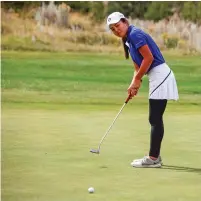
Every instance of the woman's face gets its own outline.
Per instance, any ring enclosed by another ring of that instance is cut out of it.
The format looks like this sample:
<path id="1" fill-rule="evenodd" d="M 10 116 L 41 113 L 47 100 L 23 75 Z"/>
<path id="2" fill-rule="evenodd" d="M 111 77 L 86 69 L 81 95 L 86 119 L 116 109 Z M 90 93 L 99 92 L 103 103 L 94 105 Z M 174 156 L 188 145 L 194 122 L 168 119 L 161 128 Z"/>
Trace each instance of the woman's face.
<path id="1" fill-rule="evenodd" d="M 121 21 L 121 20 L 117 23 L 113 24 L 110 25 L 110 28 L 114 35 L 115 35 L 122 38 L 126 36 L 128 28 L 128 24 Z"/>

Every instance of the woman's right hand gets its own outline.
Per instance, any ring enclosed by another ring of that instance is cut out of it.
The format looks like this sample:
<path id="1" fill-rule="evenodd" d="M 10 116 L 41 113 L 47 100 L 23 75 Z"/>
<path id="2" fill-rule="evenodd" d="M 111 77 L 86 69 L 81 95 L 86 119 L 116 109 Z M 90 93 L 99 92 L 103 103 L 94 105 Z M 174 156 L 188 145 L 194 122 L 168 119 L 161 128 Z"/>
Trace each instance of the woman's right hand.
<path id="1" fill-rule="evenodd" d="M 133 83 L 131 83 L 127 90 L 129 97 L 130 95 L 131 100 L 136 93 L 137 95 L 137 92 L 135 88 L 134 87 Z"/>
<path id="2" fill-rule="evenodd" d="M 129 94 L 131 98 L 137 95 L 139 89 L 141 85 L 141 80 L 135 79 L 134 80 L 130 85 L 127 90 L 128 92 L 128 96 Z"/>

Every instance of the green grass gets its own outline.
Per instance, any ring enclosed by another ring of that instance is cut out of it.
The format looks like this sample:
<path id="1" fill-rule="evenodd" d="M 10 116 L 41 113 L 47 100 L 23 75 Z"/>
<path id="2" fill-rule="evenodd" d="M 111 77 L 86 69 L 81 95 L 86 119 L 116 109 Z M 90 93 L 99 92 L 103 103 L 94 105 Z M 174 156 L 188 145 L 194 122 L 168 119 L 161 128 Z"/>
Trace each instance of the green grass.
<path id="1" fill-rule="evenodd" d="M 93 155 L 89 153 L 89 148 L 96 148 L 99 141 L 109 124 L 116 114 L 117 110 L 111 111 L 104 110 L 90 111 L 69 110 L 61 111 L 7 109 L 3 111 L 3 115 L 2 176 L 2 188 L 3 200 L 10 201 L 20 201 L 24 200 L 29 201 L 37 200 L 42 201 L 60 201 L 69 200 L 73 201 L 94 200 L 137 200 L 149 201 L 162 200 L 167 201 L 171 200 L 178 201 L 198 201 L 201 195 L 199 190 L 201 186 L 201 167 L 200 156 L 201 152 L 200 131 L 200 114 L 191 114 L 185 115 L 185 113 L 173 114 L 169 113 L 165 116 L 166 128 L 166 134 L 162 151 L 165 166 L 161 169 L 133 169 L 130 165 L 131 160 L 142 155 L 148 151 L 149 139 L 149 126 L 146 120 L 147 116 L 146 112 L 139 111 L 134 114 L 135 109 L 128 106 L 118 120 L 118 122 L 112 130 L 102 147 L 101 155 Z M 91 186 L 95 187 L 96 193 L 90 196 L 86 190 Z"/>
<path id="2" fill-rule="evenodd" d="M 133 72 L 132 61 L 125 61 L 122 56 L 116 55 L 106 55 L 102 54 L 98 55 L 92 54 L 85 54 L 31 53 L 13 53 L 5 52 L 2 56 L 2 77 L 3 99 L 4 102 L 27 102 L 41 102 L 71 104 L 78 104 L 82 103 L 87 104 L 122 104 L 122 98 L 126 96 L 126 90 L 131 80 Z M 200 66 L 201 62 L 201 57 L 197 56 L 181 57 L 167 56 L 167 62 L 174 71 L 178 82 L 179 91 L 182 96 L 180 103 L 183 104 L 187 102 L 189 103 L 196 104 L 201 102 L 201 70 Z M 146 101 L 148 87 L 147 78 L 145 78 L 143 85 L 140 91 L 139 96 L 140 103 Z"/>
<path id="3" fill-rule="evenodd" d="M 89 153 L 90 148 L 96 148 L 100 139 L 117 113 L 126 97 L 126 91 L 133 73 L 132 61 L 125 61 L 122 56 L 117 55 L 91 54 L 70 54 L 48 53 L 2 52 L 2 59 L 2 201 L 86 201 L 93 200 L 100 201 L 104 200 L 109 201 L 127 200 L 144 201 L 198 201 L 201 196 L 201 159 L 200 125 L 201 119 L 200 109 L 201 103 L 201 72 L 200 67 L 201 61 L 200 57 L 194 56 L 183 57 L 179 56 L 166 55 L 167 62 L 175 72 L 180 92 L 180 101 L 169 104 L 164 117 L 165 125 L 165 135 L 161 152 L 165 165 L 160 169 L 135 169 L 130 166 L 130 162 L 134 159 L 142 156 L 148 152 L 149 142 L 149 133 L 147 95 L 147 79 L 144 79 L 142 88 L 138 96 L 127 105 L 103 145 L 101 155 L 94 155 Z M 86 191 L 92 185 L 95 189 L 95 194 L 90 194 Z"/>

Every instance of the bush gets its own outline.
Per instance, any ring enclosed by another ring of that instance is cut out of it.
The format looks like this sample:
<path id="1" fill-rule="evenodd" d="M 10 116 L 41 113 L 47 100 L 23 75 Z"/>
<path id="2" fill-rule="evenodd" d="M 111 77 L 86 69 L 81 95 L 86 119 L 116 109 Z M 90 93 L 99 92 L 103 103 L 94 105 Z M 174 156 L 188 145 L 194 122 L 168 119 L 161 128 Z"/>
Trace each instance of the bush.
<path id="1" fill-rule="evenodd" d="M 163 33 L 162 36 L 165 47 L 169 49 L 170 48 L 176 48 L 178 45 L 179 42 L 180 44 L 181 45 L 183 41 L 179 41 L 179 37 L 175 35 L 168 35 L 168 33 Z"/>
<path id="2" fill-rule="evenodd" d="M 171 15 L 172 15 L 172 10 L 171 12 L 172 7 L 171 2 L 152 2 L 150 6 L 148 8 L 147 12 L 145 13 L 145 17 L 146 19 L 151 20 L 158 21 Z"/>
<path id="3" fill-rule="evenodd" d="M 137 1 L 119 1 L 117 2 L 113 1 L 109 1 L 108 3 L 108 7 L 107 14 L 109 14 L 116 11 L 122 12 L 126 17 L 136 18 L 143 19 L 144 17 L 144 12 L 145 14 L 148 8 L 151 3 L 152 2 L 144 1 L 143 2 Z"/>
<path id="4" fill-rule="evenodd" d="M 165 44 L 167 48 L 176 48 L 178 43 L 178 38 L 174 37 L 170 38 L 168 38 Z"/>
<path id="5" fill-rule="evenodd" d="M 90 9 L 90 2 L 88 1 L 68 1 L 64 2 L 67 3 L 71 8 L 73 12 L 89 13 Z M 57 3 L 56 1 L 55 3 Z"/>
<path id="6" fill-rule="evenodd" d="M 93 1 L 95 2 L 91 2 L 90 13 L 91 11 L 92 20 L 96 22 L 100 22 L 104 20 L 105 18 L 105 8 L 103 2 L 97 2 Z"/>
<path id="7" fill-rule="evenodd" d="M 187 1 L 188 2 L 184 2 L 184 5 L 181 11 L 181 13 L 184 19 L 192 21 L 196 23 L 200 23 L 201 25 L 201 2 L 197 1 L 199 2 L 195 2 Z"/>
<path id="8" fill-rule="evenodd" d="M 168 47 L 168 49 L 171 48 L 176 48 L 178 44 L 179 38 L 178 37 L 174 35 L 170 35 L 164 34 L 163 37 L 164 43 L 167 49 Z"/>

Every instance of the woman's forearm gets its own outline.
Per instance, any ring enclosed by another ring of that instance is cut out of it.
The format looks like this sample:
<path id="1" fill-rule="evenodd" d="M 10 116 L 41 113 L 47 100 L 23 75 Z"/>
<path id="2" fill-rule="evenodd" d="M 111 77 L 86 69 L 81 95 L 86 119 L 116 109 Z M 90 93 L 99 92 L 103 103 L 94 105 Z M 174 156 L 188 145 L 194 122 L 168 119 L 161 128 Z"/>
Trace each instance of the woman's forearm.
<path id="1" fill-rule="evenodd" d="M 133 61 L 134 65 L 134 72 L 132 82 L 134 82 L 135 78 L 136 75 L 139 70 L 139 66 L 134 62 Z"/>
<path id="2" fill-rule="evenodd" d="M 135 72 L 138 72 L 139 68 L 139 67 L 134 61 L 133 64 L 134 62 Z"/>
<path id="3" fill-rule="evenodd" d="M 153 57 L 153 56 L 148 46 L 149 45 L 146 45 L 142 46 L 139 50 L 139 51 L 143 57 L 143 60 L 139 69 L 137 72 L 137 74 L 135 76 L 136 79 L 141 80 L 144 75 L 145 75 L 152 63 L 154 58 Z"/>
<path id="4" fill-rule="evenodd" d="M 144 58 L 142 62 L 141 66 L 138 71 L 136 75 L 135 74 L 135 78 L 141 80 L 142 78 L 146 73 L 151 65 L 151 64 L 153 60 L 150 58 L 151 59 L 147 58 Z"/>

